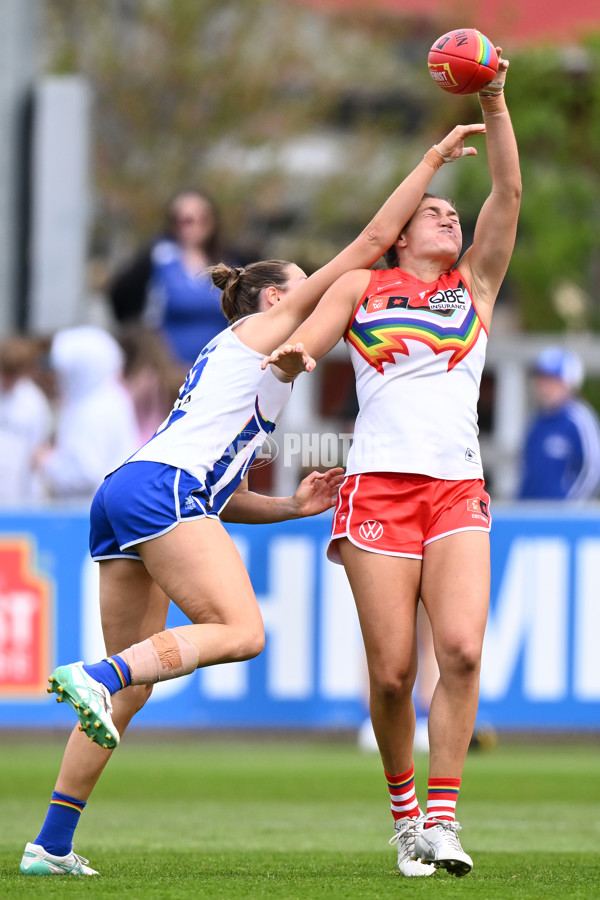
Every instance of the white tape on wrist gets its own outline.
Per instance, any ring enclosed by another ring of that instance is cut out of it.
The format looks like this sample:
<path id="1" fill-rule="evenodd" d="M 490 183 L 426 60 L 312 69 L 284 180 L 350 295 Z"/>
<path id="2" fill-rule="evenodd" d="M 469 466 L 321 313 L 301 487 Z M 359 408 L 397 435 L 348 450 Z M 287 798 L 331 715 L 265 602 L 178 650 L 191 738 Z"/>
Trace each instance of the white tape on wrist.
<path id="1" fill-rule="evenodd" d="M 442 157 L 445 163 L 455 162 L 455 157 L 451 156 L 444 156 L 438 145 L 433 145 L 434 147 Z"/>
<path id="2" fill-rule="evenodd" d="M 496 81 L 491 81 L 485 85 L 480 92 L 479 92 L 481 96 L 497 96 L 503 93 L 504 89 L 504 82 Z"/>

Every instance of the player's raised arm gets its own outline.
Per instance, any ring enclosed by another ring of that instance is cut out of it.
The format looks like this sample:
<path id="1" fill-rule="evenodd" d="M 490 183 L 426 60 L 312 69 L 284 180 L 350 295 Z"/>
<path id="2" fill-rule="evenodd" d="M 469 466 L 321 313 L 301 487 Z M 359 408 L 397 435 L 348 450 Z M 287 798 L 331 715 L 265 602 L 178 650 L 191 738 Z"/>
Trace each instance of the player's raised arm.
<path id="1" fill-rule="evenodd" d="M 344 274 L 327 290 L 314 312 L 301 324 L 286 342 L 275 349 L 262 363 L 263 370 L 268 364 L 273 364 L 288 378 L 293 379 L 303 371 L 310 372 L 315 367 L 316 361 L 332 349 L 342 337 L 351 320 L 356 306 L 367 287 L 370 277 L 370 269 L 358 269 Z"/>
<path id="2" fill-rule="evenodd" d="M 423 158 L 387 200 L 375 216 L 357 238 L 333 259 L 272 306 L 259 321 L 247 320 L 237 331 L 243 340 L 259 352 L 270 353 L 273 348 L 284 341 L 310 314 L 327 289 L 342 275 L 354 269 L 369 268 L 393 245 L 403 227 L 412 215 L 434 175 L 443 164 L 463 156 L 476 155 L 476 148 L 464 145 L 470 137 L 485 132 L 485 124 L 478 123 L 457 126 L 437 144 L 426 152 Z"/>
<path id="3" fill-rule="evenodd" d="M 499 56 L 498 72 L 493 81 L 482 88 L 479 97 L 486 127 L 486 143 L 492 186 L 490 194 L 484 203 L 477 220 L 472 247 L 465 254 L 457 267 L 465 276 L 470 286 L 484 324 L 489 327 L 493 306 L 499 289 L 508 267 L 515 240 L 522 189 L 517 144 L 504 94 L 504 86 L 509 62 L 501 57 L 501 48 L 497 48 Z"/>

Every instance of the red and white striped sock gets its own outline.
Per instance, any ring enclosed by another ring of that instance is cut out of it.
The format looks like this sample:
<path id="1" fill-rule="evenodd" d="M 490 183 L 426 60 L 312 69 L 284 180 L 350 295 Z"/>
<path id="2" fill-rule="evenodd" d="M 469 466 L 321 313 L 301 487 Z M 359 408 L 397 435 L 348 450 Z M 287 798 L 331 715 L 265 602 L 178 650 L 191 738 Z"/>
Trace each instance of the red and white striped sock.
<path id="1" fill-rule="evenodd" d="M 415 790 L 414 775 L 414 766 L 411 766 L 405 773 L 397 775 L 390 775 L 385 772 L 389 790 L 391 802 L 391 810 L 395 821 L 408 817 L 417 817 L 419 814 L 419 808 Z"/>
<path id="2" fill-rule="evenodd" d="M 435 823 L 430 820 L 437 819 L 455 822 L 455 811 L 458 794 L 461 782 L 460 778 L 430 778 L 428 780 L 428 793 L 425 828 L 432 827 Z"/>

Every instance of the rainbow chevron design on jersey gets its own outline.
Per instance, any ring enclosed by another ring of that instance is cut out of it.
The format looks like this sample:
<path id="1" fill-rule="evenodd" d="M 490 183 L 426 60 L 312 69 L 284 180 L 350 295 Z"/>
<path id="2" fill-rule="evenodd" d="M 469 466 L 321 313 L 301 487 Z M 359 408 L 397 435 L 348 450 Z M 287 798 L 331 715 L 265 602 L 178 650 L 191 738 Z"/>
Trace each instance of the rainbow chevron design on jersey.
<path id="1" fill-rule="evenodd" d="M 463 309 L 448 310 L 450 315 L 441 317 L 439 313 L 422 306 L 393 309 L 387 308 L 376 314 L 366 312 L 369 298 L 366 298 L 347 331 L 346 338 L 361 356 L 380 373 L 384 374 L 383 363 L 394 363 L 394 354 L 410 355 L 406 340 L 420 341 L 425 344 L 436 354 L 451 352 L 448 364 L 448 371 L 452 370 L 460 360 L 464 359 L 475 344 L 483 327 L 471 302 Z M 468 299 L 468 293 L 460 281 L 459 286 Z"/>

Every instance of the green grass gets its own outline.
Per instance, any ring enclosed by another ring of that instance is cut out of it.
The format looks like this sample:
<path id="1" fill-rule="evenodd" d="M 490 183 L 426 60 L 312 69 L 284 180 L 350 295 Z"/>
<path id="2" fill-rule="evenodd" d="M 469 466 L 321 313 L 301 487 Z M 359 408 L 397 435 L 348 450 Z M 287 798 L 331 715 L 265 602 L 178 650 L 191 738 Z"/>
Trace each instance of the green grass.
<path id="1" fill-rule="evenodd" d="M 469 754 L 458 809 L 464 847 L 474 858 L 474 871 L 466 878 L 456 879 L 441 871 L 429 879 L 403 879 L 395 869 L 395 851 L 386 844 L 392 832 L 387 794 L 377 755 L 360 753 L 350 742 L 244 738 L 223 740 L 202 736 L 165 740 L 134 734 L 119 748 L 84 813 L 77 834 L 76 847 L 102 874 L 100 878 L 25 878 L 17 872 L 24 844 L 38 834 L 63 748 L 60 738 L 21 740 L 2 737 L 2 770 L 0 774 L 0 898 L 132 898 L 142 900 L 281 898 L 288 900 L 419 897 L 444 898 L 600 898 L 600 754 L 598 745 L 532 743 L 528 745 L 503 742 L 492 752 Z M 417 782 L 420 798 L 425 799 L 426 757 L 417 757 Z"/>

